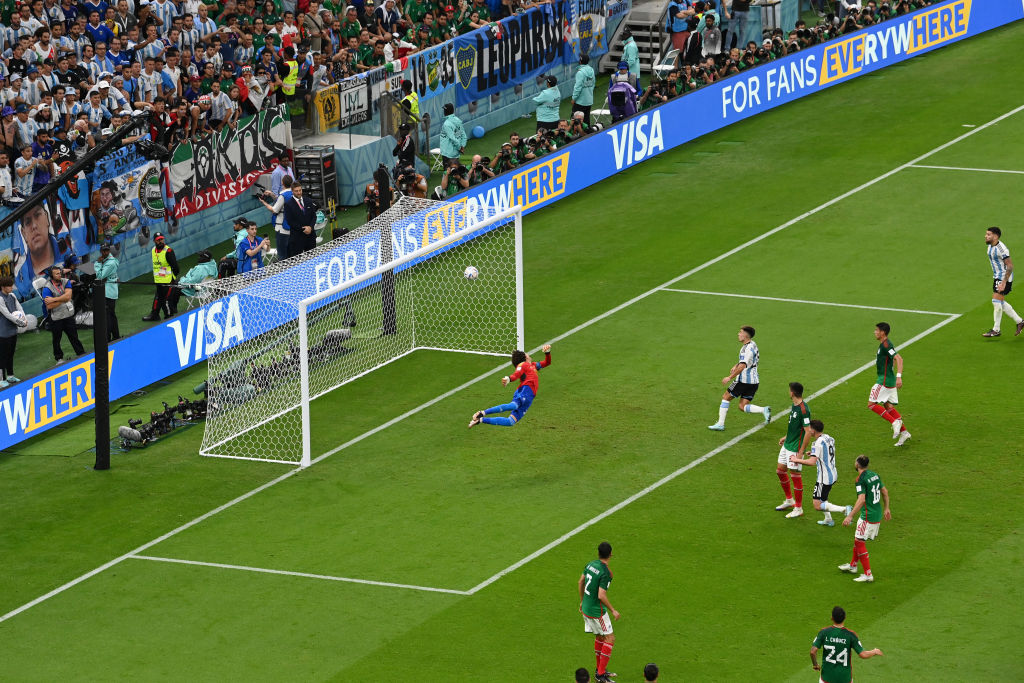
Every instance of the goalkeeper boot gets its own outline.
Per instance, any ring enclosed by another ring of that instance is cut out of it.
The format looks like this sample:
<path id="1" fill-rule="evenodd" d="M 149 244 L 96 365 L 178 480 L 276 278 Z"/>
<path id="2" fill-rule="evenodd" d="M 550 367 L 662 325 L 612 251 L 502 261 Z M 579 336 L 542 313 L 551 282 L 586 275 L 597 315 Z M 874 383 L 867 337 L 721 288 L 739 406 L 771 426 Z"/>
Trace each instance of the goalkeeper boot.
<path id="1" fill-rule="evenodd" d="M 476 411 L 467 427 L 471 428 L 478 424 L 480 424 L 485 414 L 484 411 Z"/>

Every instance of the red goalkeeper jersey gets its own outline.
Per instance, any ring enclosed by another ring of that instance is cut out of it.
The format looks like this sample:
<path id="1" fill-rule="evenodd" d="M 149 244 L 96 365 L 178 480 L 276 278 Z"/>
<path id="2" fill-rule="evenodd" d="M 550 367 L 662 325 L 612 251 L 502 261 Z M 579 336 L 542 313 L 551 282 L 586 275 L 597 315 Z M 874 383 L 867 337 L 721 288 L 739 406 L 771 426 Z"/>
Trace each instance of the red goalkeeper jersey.
<path id="1" fill-rule="evenodd" d="M 549 351 L 545 356 L 544 360 L 540 362 L 522 362 L 509 377 L 510 381 L 519 381 L 519 388 L 528 385 L 536 396 L 539 390 L 539 383 L 538 370 L 548 366 L 551 362 L 551 355 Z"/>

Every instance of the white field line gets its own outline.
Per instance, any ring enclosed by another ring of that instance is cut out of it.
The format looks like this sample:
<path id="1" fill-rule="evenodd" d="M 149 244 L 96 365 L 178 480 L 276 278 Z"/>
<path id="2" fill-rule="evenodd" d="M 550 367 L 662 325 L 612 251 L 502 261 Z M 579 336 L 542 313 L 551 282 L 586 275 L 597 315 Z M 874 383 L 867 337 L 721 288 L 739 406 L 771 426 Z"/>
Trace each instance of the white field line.
<path id="1" fill-rule="evenodd" d="M 1024 110 L 1024 104 L 977 127 L 892 170 L 810 210 L 690 270 L 587 321 L 552 339 L 549 343 L 560 341 L 610 316 L 664 288 L 668 287 L 729 257 L 881 181 L 963 140 Z M 240 496 L 202 515 L 131 551 L 100 566 L 1 616 L 1 623 L 37 605 L 147 549 L 201 522 L 208 518 L 245 500 L 301 471 L 295 469 Z M 503 364 L 377 427 L 326 452 L 311 462 L 316 463 L 377 433 L 439 402 L 503 369 Z"/>
<path id="2" fill-rule="evenodd" d="M 470 595 L 467 591 L 370 580 L 273 569 L 248 566 L 198 561 L 145 555 L 131 555 L 129 559 L 146 560 L 151 561 L 245 571 L 330 581 L 351 583 L 383 587 L 404 589 L 460 595 Z"/>
<path id="3" fill-rule="evenodd" d="M 749 429 L 632 495 L 525 557 L 493 575 L 467 591 L 470 596 L 474 594 L 589 528 L 613 514 L 675 479 L 681 475 L 733 446 L 764 427 L 764 422 Z M 875 362 L 871 361 L 847 374 L 807 397 L 808 401 L 820 396 L 852 378 L 863 371 L 874 366 Z M 960 314 L 952 314 L 945 319 L 901 344 L 901 348 L 908 346 L 960 317 Z M 780 411 L 774 416 L 773 421 L 785 417 L 786 411 Z"/>
<path id="4" fill-rule="evenodd" d="M 952 316 L 957 314 L 945 312 L 872 306 L 796 299 L 728 293 L 672 288 L 665 287 L 663 291 L 692 294 L 763 300 L 781 302 L 828 306 L 883 311 L 942 316 Z"/>
<path id="5" fill-rule="evenodd" d="M 913 164 L 909 167 L 916 168 L 959 171 L 995 173 L 1010 174 L 1020 174 L 1024 175 L 1024 171 L 1018 170 L 992 169 L 985 168 L 957 167 L 931 165 Z"/>

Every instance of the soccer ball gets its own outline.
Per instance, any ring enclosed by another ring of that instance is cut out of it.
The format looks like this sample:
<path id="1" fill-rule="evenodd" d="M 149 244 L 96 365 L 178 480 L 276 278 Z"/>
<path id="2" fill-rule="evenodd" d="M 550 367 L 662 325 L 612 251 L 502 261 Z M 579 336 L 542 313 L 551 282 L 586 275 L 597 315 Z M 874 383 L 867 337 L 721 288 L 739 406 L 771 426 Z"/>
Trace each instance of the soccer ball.
<path id="1" fill-rule="evenodd" d="M 468 280 L 475 280 L 479 277 L 479 272 L 477 268 L 473 266 L 467 266 L 464 272 L 464 277 Z"/>
<path id="2" fill-rule="evenodd" d="M 15 319 L 21 321 L 19 320 L 23 320 L 27 317 L 26 316 L 22 311 L 19 310 L 15 310 L 12 315 Z"/>

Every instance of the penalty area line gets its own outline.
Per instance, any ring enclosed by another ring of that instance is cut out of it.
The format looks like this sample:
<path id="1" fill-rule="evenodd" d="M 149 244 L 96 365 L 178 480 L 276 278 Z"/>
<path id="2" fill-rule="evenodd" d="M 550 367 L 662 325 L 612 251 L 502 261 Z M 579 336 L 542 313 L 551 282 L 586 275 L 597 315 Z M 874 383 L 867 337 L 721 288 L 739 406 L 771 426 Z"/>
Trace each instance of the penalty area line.
<path id="1" fill-rule="evenodd" d="M 313 579 L 394 588 L 459 595 L 470 595 L 467 591 L 362 579 L 285 570 L 220 563 L 198 561 L 192 560 L 135 554 L 128 557 L 131 559 L 215 568 Z"/>
<path id="2" fill-rule="evenodd" d="M 762 300 L 780 302 L 827 306 L 859 309 L 879 311 L 898 312 L 914 314 L 942 316 L 946 317 L 956 315 L 952 313 L 923 310 L 883 307 L 797 299 L 730 293 L 683 289 L 665 287 L 662 291 L 691 294 Z"/>
<path id="3" fill-rule="evenodd" d="M 1018 170 L 994 169 L 983 168 L 961 167 L 943 166 L 933 165 L 913 164 L 909 167 L 913 168 L 943 170 L 971 172 L 995 173 L 1008 174 L 1019 174 L 1024 175 L 1024 171 Z"/>
<path id="4" fill-rule="evenodd" d="M 749 429 L 644 488 L 615 505 L 595 516 L 525 557 L 510 565 L 468 590 L 466 594 L 473 595 L 485 588 L 617 512 L 733 446 L 765 427 L 763 423 Z M 865 370 L 874 366 L 875 362 L 871 361 L 848 373 L 807 397 L 808 402 L 822 395 L 847 381 Z M 901 349 L 908 346 L 961 317 L 959 314 L 951 314 L 946 319 L 929 328 L 901 344 Z M 783 417 L 786 413 L 780 412 L 771 421 L 775 421 Z"/>

